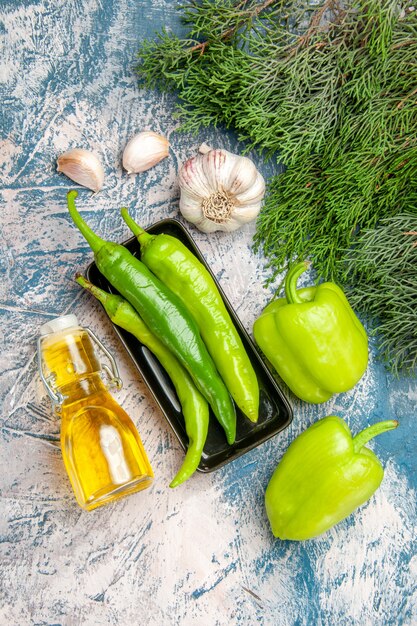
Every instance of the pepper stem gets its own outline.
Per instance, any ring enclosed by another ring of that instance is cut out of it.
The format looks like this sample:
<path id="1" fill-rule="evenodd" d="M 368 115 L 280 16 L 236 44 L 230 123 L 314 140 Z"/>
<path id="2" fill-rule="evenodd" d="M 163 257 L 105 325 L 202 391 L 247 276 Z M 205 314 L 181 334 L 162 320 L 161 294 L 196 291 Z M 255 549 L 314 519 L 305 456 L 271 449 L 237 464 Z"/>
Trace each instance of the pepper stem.
<path id="1" fill-rule="evenodd" d="M 85 289 L 94 295 L 99 301 L 103 303 L 111 297 L 111 295 L 93 284 L 80 273 L 76 273 L 75 277 L 75 281 Z"/>
<path id="2" fill-rule="evenodd" d="M 70 215 L 74 223 L 86 240 L 95 254 L 105 245 L 105 241 L 95 234 L 82 218 L 75 205 L 75 200 L 78 195 L 78 191 L 72 190 L 67 193 L 67 204 Z"/>
<path id="3" fill-rule="evenodd" d="M 362 447 L 377 435 L 390 430 L 397 428 L 399 422 L 396 420 L 386 420 L 372 425 L 366 428 L 357 434 L 353 439 L 353 444 L 354 452 L 357 453 L 361 450 Z"/>
<path id="4" fill-rule="evenodd" d="M 81 286 L 92 294 L 103 306 L 112 321 L 116 314 L 117 310 L 120 305 L 121 297 L 114 294 L 111 294 L 103 290 L 96 286 L 88 280 L 80 273 L 76 273 L 75 278 L 76 282 Z"/>
<path id="5" fill-rule="evenodd" d="M 297 303 L 301 303 L 302 301 L 297 294 L 297 284 L 298 278 L 310 267 L 310 262 L 304 261 L 297 264 L 288 270 L 285 280 L 285 295 L 288 303 L 291 304 Z"/>
<path id="6" fill-rule="evenodd" d="M 135 222 L 128 212 L 128 210 L 125 206 L 121 210 L 121 215 L 124 221 L 132 232 L 137 238 L 141 245 L 146 245 L 154 237 L 148 233 L 140 226 Z"/>

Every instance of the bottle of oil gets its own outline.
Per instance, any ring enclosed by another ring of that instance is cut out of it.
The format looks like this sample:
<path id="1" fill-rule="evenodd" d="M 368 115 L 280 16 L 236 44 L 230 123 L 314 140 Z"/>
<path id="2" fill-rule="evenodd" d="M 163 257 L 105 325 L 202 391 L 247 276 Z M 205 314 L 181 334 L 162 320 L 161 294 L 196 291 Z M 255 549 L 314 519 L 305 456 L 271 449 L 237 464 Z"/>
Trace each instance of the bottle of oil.
<path id="1" fill-rule="evenodd" d="M 120 386 L 116 364 L 110 354 L 89 329 L 80 327 L 75 315 L 66 315 L 52 320 L 41 327 L 38 343 L 39 368 L 41 377 L 54 404 L 56 412 L 61 414 L 61 448 L 64 461 L 77 501 L 82 508 L 90 510 L 134 492 L 145 489 L 152 483 L 153 473 L 138 433 L 131 419 L 113 398 L 105 384 L 103 374 L 111 374 L 112 382 Z M 100 364 L 94 348 L 95 342 L 105 354 L 113 367 L 112 373 L 108 366 Z"/>

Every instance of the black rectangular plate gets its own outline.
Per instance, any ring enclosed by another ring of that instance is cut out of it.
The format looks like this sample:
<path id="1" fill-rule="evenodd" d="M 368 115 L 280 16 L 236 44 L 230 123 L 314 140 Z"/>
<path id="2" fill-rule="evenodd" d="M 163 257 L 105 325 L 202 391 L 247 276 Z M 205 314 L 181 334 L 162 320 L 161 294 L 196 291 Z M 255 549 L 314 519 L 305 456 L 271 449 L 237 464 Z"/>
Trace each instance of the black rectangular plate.
<path id="1" fill-rule="evenodd" d="M 238 318 L 202 255 L 187 230 L 176 219 L 165 219 L 149 227 L 146 232 L 156 235 L 163 233 L 177 238 L 190 249 L 212 275 L 234 324 L 239 333 L 257 375 L 260 389 L 260 405 L 258 423 L 252 424 L 237 407 L 237 429 L 236 442 L 232 445 L 228 445 L 223 431 L 212 413 L 210 415 L 210 423 L 208 435 L 198 470 L 202 472 L 210 472 L 233 460 L 264 442 L 288 426 L 292 419 L 291 407 L 264 363 L 254 344 Z M 188 441 L 185 429 L 183 415 L 173 386 L 167 374 L 153 355 L 133 335 L 114 325 L 114 329 L 185 451 Z M 93 262 L 86 270 L 86 276 L 92 283 L 111 293 L 117 293 Z M 140 259 L 140 247 L 135 236 L 122 244 L 132 253 Z"/>

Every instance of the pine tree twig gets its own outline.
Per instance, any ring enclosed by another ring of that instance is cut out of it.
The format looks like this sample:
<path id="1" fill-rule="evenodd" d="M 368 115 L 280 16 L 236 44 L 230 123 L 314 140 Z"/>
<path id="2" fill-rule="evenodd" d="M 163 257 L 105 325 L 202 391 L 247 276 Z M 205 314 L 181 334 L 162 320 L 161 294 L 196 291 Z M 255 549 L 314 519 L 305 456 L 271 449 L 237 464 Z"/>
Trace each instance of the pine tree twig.
<path id="1" fill-rule="evenodd" d="M 233 26 L 221 33 L 219 37 L 222 40 L 228 39 L 238 31 L 248 19 L 255 19 L 263 11 L 277 2 L 277 0 L 264 0 L 264 1 L 251 10 L 247 10 L 245 17 L 243 18 Z M 202 56 L 210 43 L 208 39 L 189 48 L 189 52 L 192 53 L 199 51 Z M 246 4 L 246 0 L 242 2 L 238 3 L 235 8 L 237 10 Z"/>
<path id="2" fill-rule="evenodd" d="M 417 94 L 417 88 L 415 88 L 412 92 L 408 94 L 397 104 L 397 108 L 400 109 L 404 106 L 407 101 L 415 95 Z M 417 104 L 416 102 L 415 104 Z"/>
<path id="3" fill-rule="evenodd" d="M 375 330 L 381 355 L 387 362 L 391 370 L 397 375 L 402 371 L 413 372 L 417 364 L 417 283 L 416 266 L 417 258 L 416 241 L 411 243 L 406 236 L 417 236 L 417 231 L 406 228 L 417 223 L 417 213 L 408 212 L 382 220 L 375 229 L 364 230 L 358 237 L 355 248 L 347 250 L 346 269 L 350 276 L 347 285 L 349 299 L 353 306 L 359 306 L 375 320 Z"/>
<path id="4" fill-rule="evenodd" d="M 403 233 L 405 234 L 403 235 L 413 236 L 417 236 L 417 231 L 408 231 Z M 412 246 L 413 247 L 417 247 L 417 241 L 415 241 L 411 244 Z"/>
<path id="5" fill-rule="evenodd" d="M 334 0 L 325 0 L 324 4 L 316 10 L 312 17 L 308 28 L 304 35 L 301 35 L 298 39 L 297 43 L 290 49 L 289 57 L 295 55 L 302 48 L 308 46 L 309 43 L 313 35 L 316 35 L 320 28 L 320 25 L 327 11 L 332 11 L 336 13 L 340 8 L 339 4 Z M 325 42 L 319 42 L 314 46 L 319 49 L 325 46 Z M 343 10 L 340 14 L 344 14 Z"/>
<path id="6" fill-rule="evenodd" d="M 416 45 L 417 44 L 417 40 L 415 39 L 408 39 L 408 40 L 400 42 L 392 46 L 392 50 L 398 50 L 398 49 L 412 45 Z"/>

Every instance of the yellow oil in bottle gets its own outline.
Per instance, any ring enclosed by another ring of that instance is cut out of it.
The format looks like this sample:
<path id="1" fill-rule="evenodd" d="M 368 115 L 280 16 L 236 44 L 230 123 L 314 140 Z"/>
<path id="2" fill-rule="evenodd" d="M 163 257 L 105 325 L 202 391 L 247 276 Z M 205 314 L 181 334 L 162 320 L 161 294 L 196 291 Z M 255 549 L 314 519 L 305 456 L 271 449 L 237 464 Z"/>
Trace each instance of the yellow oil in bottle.
<path id="1" fill-rule="evenodd" d="M 61 395 L 61 447 L 65 466 L 78 502 L 83 509 L 90 510 L 126 495 L 149 487 L 152 482 L 153 473 L 139 435 L 131 419 L 110 394 L 101 377 L 101 368 L 96 356 L 93 344 L 87 331 L 81 327 L 73 326 L 43 336 L 40 341 L 42 365 L 47 383 Z"/>

